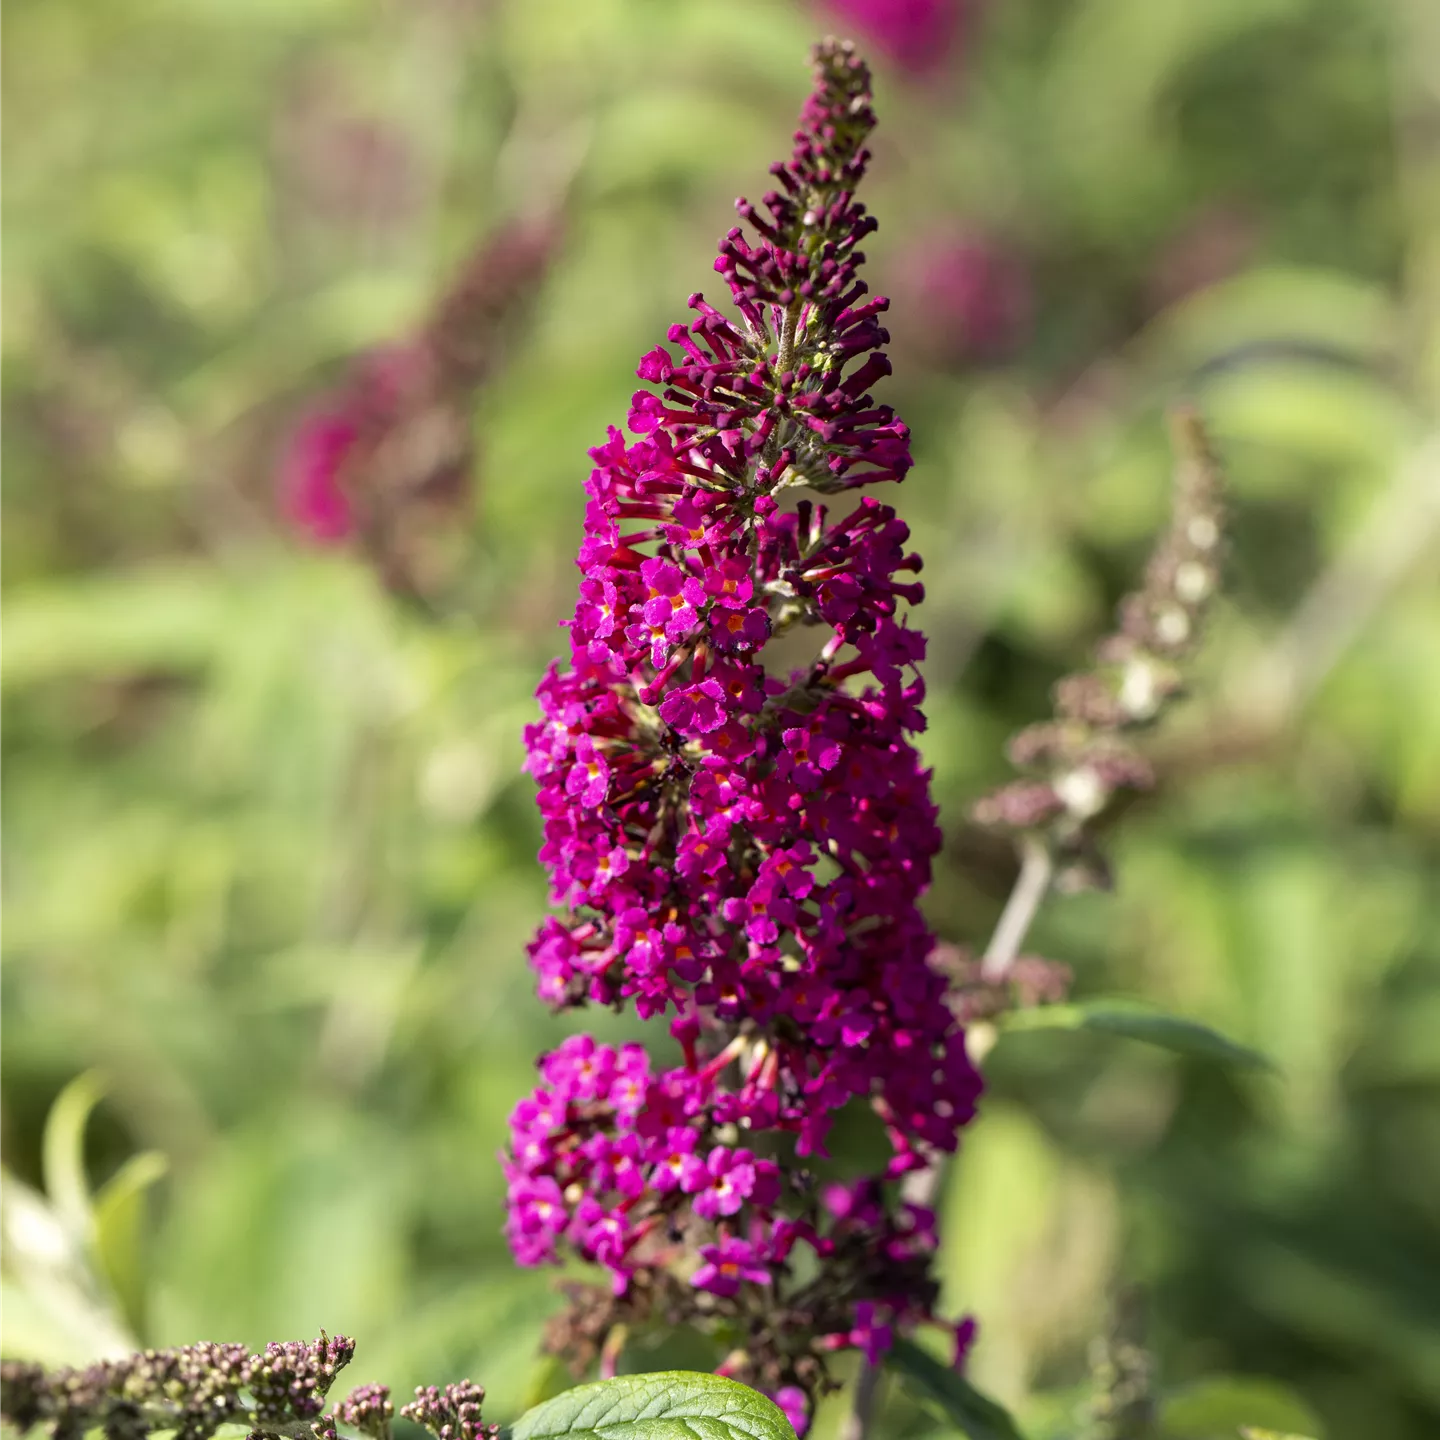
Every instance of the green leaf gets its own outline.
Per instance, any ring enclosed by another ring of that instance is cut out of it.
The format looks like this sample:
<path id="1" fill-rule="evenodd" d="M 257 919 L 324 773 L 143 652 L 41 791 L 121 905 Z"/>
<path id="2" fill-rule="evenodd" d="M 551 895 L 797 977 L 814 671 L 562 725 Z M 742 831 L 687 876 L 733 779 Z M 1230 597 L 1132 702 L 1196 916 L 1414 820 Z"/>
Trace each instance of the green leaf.
<path id="1" fill-rule="evenodd" d="M 556 1440 L 560 1437 L 598 1437 L 602 1440 L 794 1440 L 794 1432 L 777 1405 L 758 1392 L 735 1381 L 704 1373 L 679 1371 L 659 1374 L 626 1376 L 575 1388 L 530 1410 L 514 1426 L 511 1440 Z"/>
<path id="2" fill-rule="evenodd" d="M 1012 1418 L 1003 1406 L 978 1391 L 956 1371 L 945 1365 L 912 1342 L 897 1338 L 887 1358 L 887 1365 L 914 1382 L 970 1440 L 1021 1440 L 1021 1436 Z"/>
<path id="3" fill-rule="evenodd" d="M 87 1244 L 71 1235 L 44 1196 L 0 1166 L 0 1290 L 3 1294 L 7 1344 L 26 1356 L 52 1364 L 83 1364 L 99 1356 L 123 1355 L 138 1348 L 136 1339 L 127 1332 L 89 1267 Z"/>
<path id="4" fill-rule="evenodd" d="M 146 1280 L 144 1245 L 145 1199 L 147 1190 L 168 1171 L 168 1159 L 158 1151 L 148 1151 L 133 1155 L 97 1194 L 94 1204 L 94 1243 L 97 1261 L 115 1294 L 129 1328 L 137 1335 L 144 1335 Z"/>
<path id="5" fill-rule="evenodd" d="M 47 1115 L 42 1142 L 42 1165 L 46 1192 L 51 1205 L 74 1242 L 88 1241 L 92 1224 L 92 1204 L 84 1157 L 84 1134 L 91 1114 L 106 1088 L 96 1072 L 87 1072 L 73 1079 L 60 1093 Z"/>
<path id="6" fill-rule="evenodd" d="M 1285 1385 L 1265 1377 L 1221 1375 L 1207 1378 L 1166 1395 L 1160 1410 L 1160 1428 L 1167 1440 L 1209 1440 L 1216 1436 L 1229 1439 L 1248 1426 L 1258 1434 L 1319 1435 L 1320 1423 L 1308 1406 Z"/>
<path id="7" fill-rule="evenodd" d="M 1262 1053 L 1240 1044 L 1201 1023 L 1121 999 L 1105 999 L 1070 1004 L 1050 1005 L 1009 1012 L 1001 1021 L 1002 1032 L 1042 1029 L 1090 1030 L 1141 1041 L 1178 1054 L 1207 1058 L 1244 1068 L 1274 1069 L 1273 1062 Z"/>

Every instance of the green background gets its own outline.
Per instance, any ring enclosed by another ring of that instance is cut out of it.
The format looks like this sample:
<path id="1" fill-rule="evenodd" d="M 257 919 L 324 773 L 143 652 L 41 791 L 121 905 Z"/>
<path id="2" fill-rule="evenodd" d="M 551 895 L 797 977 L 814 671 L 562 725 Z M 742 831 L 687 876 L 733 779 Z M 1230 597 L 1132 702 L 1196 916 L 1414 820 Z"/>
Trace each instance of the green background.
<path id="1" fill-rule="evenodd" d="M 735 193 L 764 191 L 807 87 L 806 48 L 832 21 L 783 0 L 42 0 L 6 5 L 4 1158 L 16 1181 L 38 1187 L 43 1119 L 65 1083 L 93 1066 L 110 1085 L 88 1136 L 96 1181 L 145 1148 L 169 1157 L 127 1260 L 129 1317 L 146 1343 L 356 1334 L 356 1379 L 482 1381 L 502 1419 L 554 1384 L 533 1361 L 553 1275 L 514 1269 L 500 1235 L 504 1118 L 564 1026 L 532 998 L 522 949 L 546 902 L 518 734 L 572 598 L 586 449 L 622 420 L 637 361 L 703 286 Z M 971 1374 L 1040 1436 L 1066 1434 L 1116 1278 L 1145 1287 L 1159 1372 L 1171 1388 L 1219 1374 L 1267 1374 L 1300 1393 L 1332 1440 L 1422 1440 L 1440 1428 L 1440 507 L 1440 23 L 1427 0 L 991 0 L 946 68 L 923 82 L 878 60 L 870 283 L 897 296 L 889 399 L 913 426 L 917 467 L 896 497 L 926 558 L 930 761 L 950 841 L 928 906 L 941 936 L 983 944 L 1014 871 L 1008 851 L 966 825 L 967 804 L 1007 775 L 1002 744 L 1100 635 L 1167 513 L 1166 404 L 1189 394 L 1209 418 L 1233 486 L 1230 576 L 1187 701 L 1154 739 L 1161 783 L 1115 829 L 1116 892 L 1052 902 L 1031 947 L 1076 968 L 1076 993 L 1142 995 L 1269 1053 L 1276 1076 L 1237 1074 L 1105 1037 L 1043 1032 L 1006 1039 L 987 1063 L 992 1089 L 943 1198 L 946 1304 L 982 1321 Z M 311 552 L 275 522 L 271 478 L 287 427 L 354 351 L 409 329 L 481 233 L 568 182 L 566 241 L 508 366 L 476 407 L 478 502 L 461 583 L 432 614 L 393 600 L 354 556 Z M 915 246 L 979 230 L 1029 271 L 1036 321 L 1004 365 L 946 355 L 913 282 Z M 32 1227 L 6 1222 L 5 1352 L 84 1360 L 105 1336 L 44 1279 Z M 903 1397 L 886 1413 L 889 1434 L 941 1433 Z M 637 1353 L 637 1369 L 696 1354 Z"/>

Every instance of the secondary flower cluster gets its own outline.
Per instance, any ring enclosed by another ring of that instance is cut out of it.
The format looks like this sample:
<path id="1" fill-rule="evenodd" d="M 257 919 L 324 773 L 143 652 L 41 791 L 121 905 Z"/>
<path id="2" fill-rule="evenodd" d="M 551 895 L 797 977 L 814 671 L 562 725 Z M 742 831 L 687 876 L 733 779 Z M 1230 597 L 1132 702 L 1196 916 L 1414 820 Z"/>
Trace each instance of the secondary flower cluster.
<path id="1" fill-rule="evenodd" d="M 322 1333 L 315 1342 L 272 1342 L 258 1355 L 239 1344 L 203 1343 L 170 1350 L 150 1350 L 80 1369 L 47 1370 L 29 1362 L 5 1361 L 0 1366 L 0 1416 L 22 1434 L 38 1425 L 47 1425 L 53 1440 L 73 1440 L 97 1428 L 110 1440 L 142 1440 L 153 1432 L 173 1432 L 177 1440 L 207 1440 L 225 1425 L 247 1425 L 251 1440 L 338 1440 L 340 1425 L 370 1440 L 390 1440 L 394 1410 L 386 1386 L 364 1385 L 327 1410 L 327 1395 L 338 1373 L 353 1357 L 355 1346 L 350 1338 Z M 443 1390 L 417 1388 L 415 1401 L 399 1412 L 427 1429 L 436 1440 L 496 1440 L 499 1427 L 480 1423 L 483 1389 L 466 1381 Z"/>
<path id="2" fill-rule="evenodd" d="M 951 60 L 952 52 L 965 46 L 979 16 L 979 0 L 825 0 L 824 7 L 846 26 L 867 37 L 873 46 L 906 72 L 919 76 L 929 76 L 943 70 Z"/>
<path id="3" fill-rule="evenodd" d="M 422 592 L 435 584 L 439 543 L 466 507 L 474 458 L 472 405 L 477 392 L 495 371 L 507 332 L 539 284 L 556 245 L 555 224 L 514 221 L 481 243 L 414 338 L 373 349 L 355 359 L 341 385 L 302 419 L 288 442 L 279 477 L 280 499 L 287 518 L 314 542 L 325 545 L 356 542 L 392 589 L 403 593 Z"/>
<path id="4" fill-rule="evenodd" d="M 882 298 L 866 299 L 858 243 L 875 225 L 855 198 L 872 121 L 868 72 L 847 43 L 817 50 L 817 86 L 803 112 L 793 154 L 760 208 L 737 202 L 752 233 L 731 229 L 715 261 L 740 315 L 735 322 L 694 294 L 696 318 L 643 358 L 628 420 L 633 444 L 615 430 L 594 457 L 568 666 L 553 665 L 538 691 L 544 718 L 526 731 L 528 766 L 538 783 L 553 901 L 564 913 L 545 922 L 530 949 L 541 996 L 557 1006 L 632 1003 L 642 1017 L 667 1015 L 685 1064 L 657 1074 L 637 1046 L 613 1051 L 579 1038 L 542 1062 L 542 1086 L 514 1112 L 508 1235 L 524 1264 L 556 1257 L 562 1242 L 610 1269 L 620 1295 L 638 1274 L 699 1257 L 689 1282 L 697 1297 L 752 1317 L 781 1310 L 795 1245 L 805 1244 L 823 1260 L 847 1311 L 811 1317 L 832 1329 L 774 1337 L 795 1352 L 779 1372 L 797 1377 L 796 1348 L 884 1348 L 889 1325 L 928 1317 L 934 1294 L 923 1279 L 933 1220 L 880 1187 L 953 1148 L 980 1089 L 937 973 L 925 962 L 934 942 L 918 908 L 940 840 L 927 776 L 907 735 L 922 728 L 924 638 L 900 614 L 923 597 L 905 524 L 859 486 L 902 479 L 910 464 L 907 428 L 868 392 L 888 372 Z M 856 1100 L 874 1105 L 893 1147 L 885 1176 L 860 1183 L 868 1201 L 822 1204 L 777 1157 L 821 1155 L 836 1112 Z M 780 637 L 807 627 L 820 633 L 805 664 L 776 659 Z M 848 498 L 832 507 L 790 494 L 803 488 Z"/>
<path id="5" fill-rule="evenodd" d="M 967 228 L 952 228 L 926 236 L 908 246 L 896 262 L 897 287 L 908 302 L 911 335 L 918 349 L 933 363 L 951 367 L 983 366 L 1008 361 L 1026 344 L 1033 326 L 1034 288 L 1026 258 L 1015 242 Z"/>

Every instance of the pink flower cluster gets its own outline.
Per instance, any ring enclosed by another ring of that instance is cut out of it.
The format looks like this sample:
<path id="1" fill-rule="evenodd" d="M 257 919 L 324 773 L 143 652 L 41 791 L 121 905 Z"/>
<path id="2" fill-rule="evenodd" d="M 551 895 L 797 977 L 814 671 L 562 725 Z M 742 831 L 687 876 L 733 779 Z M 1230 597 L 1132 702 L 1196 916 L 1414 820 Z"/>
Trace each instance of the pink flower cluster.
<path id="1" fill-rule="evenodd" d="M 778 1198 L 781 1174 L 773 1161 L 758 1159 L 751 1151 L 708 1142 L 718 1129 L 714 1108 L 717 1065 L 653 1076 L 645 1050 L 633 1044 L 616 1050 L 579 1035 L 542 1061 L 543 1087 L 517 1107 L 512 1122 L 517 1179 L 511 1189 L 510 1241 L 522 1264 L 557 1258 L 559 1241 L 566 1239 L 586 1258 L 625 1275 L 624 1262 L 649 1240 L 663 1241 L 662 1227 L 683 1207 L 709 1222 L 736 1216 L 748 1203 L 755 1212 L 766 1212 Z M 753 1243 L 732 1237 L 705 1249 L 697 1283 L 720 1294 L 734 1294 L 767 1255 L 779 1258 L 792 1239 L 779 1221 Z M 565 1195 L 573 1186 L 580 1196 L 572 1205 Z"/>
<path id="2" fill-rule="evenodd" d="M 668 453 L 647 439 L 627 449 L 617 436 L 598 454 L 581 599 L 571 626 L 573 667 L 549 674 L 539 692 L 546 719 L 528 733 L 529 763 L 539 782 L 553 897 L 572 917 L 548 922 L 531 948 L 545 999 L 633 1000 L 642 1017 L 673 1011 L 682 1041 L 713 1020 L 754 1025 L 770 1038 L 765 1064 L 737 1095 L 736 1121 L 798 1131 L 801 1155 L 821 1147 L 833 1112 L 856 1095 L 881 1094 L 907 1169 L 915 1141 L 943 1149 L 954 1143 L 954 1097 L 973 1083 L 960 1038 L 949 1027 L 942 980 L 923 963 L 933 941 L 916 906 L 940 839 L 925 776 L 904 732 L 919 727 L 922 684 L 912 673 L 924 639 L 894 617 L 898 601 L 919 599 L 919 585 L 895 579 L 919 563 L 902 548 L 907 532 L 891 510 L 868 497 L 835 523 L 808 501 L 782 512 L 769 495 L 723 497 L 677 484 L 664 516 L 654 516 L 667 554 L 644 558 L 610 512 L 637 509 Z M 830 633 L 813 665 L 782 680 L 767 673 L 758 652 L 786 622 L 826 626 Z M 852 692 L 844 682 L 862 677 L 871 683 Z"/>
<path id="3" fill-rule="evenodd" d="M 697 1247 L 702 1263 L 691 1278 L 695 1288 L 733 1297 L 744 1281 L 767 1286 L 799 1240 L 826 1258 L 852 1234 L 881 1235 L 888 1258 L 897 1261 L 933 1249 L 933 1214 L 920 1206 L 905 1206 L 900 1225 L 886 1212 L 874 1182 L 826 1187 L 822 1200 L 829 1217 L 824 1237 L 808 1220 L 777 1215 L 783 1175 L 777 1163 L 735 1144 L 729 1093 L 716 1080 L 729 1055 L 699 1067 L 652 1074 L 647 1053 L 636 1044 L 609 1048 L 584 1035 L 571 1038 L 541 1062 L 542 1086 L 518 1105 L 512 1117 L 513 1164 L 507 1236 L 521 1264 L 557 1260 L 562 1243 L 615 1273 L 617 1290 L 638 1266 L 667 1263 L 675 1258 L 677 1221 L 695 1217 L 718 1227 L 716 1240 Z M 866 1338 L 830 1336 L 826 1348 L 868 1347 Z M 856 1313 L 860 1329 L 870 1308 Z"/>
<path id="4" fill-rule="evenodd" d="M 1033 326 L 1034 296 L 1030 272 L 1022 253 L 1013 245 L 972 230 L 934 234 L 911 247 L 902 260 L 906 307 L 916 339 L 931 360 L 952 365 L 983 365 L 1008 361 L 1027 343 Z"/>
<path id="5" fill-rule="evenodd" d="M 561 1240 L 610 1270 L 621 1293 L 638 1270 L 700 1257 L 689 1283 L 712 1297 L 772 1299 L 786 1286 L 792 1249 L 803 1242 L 825 1262 L 859 1264 L 845 1298 L 850 1324 L 813 1337 L 815 1348 L 885 1349 L 890 1324 L 928 1317 L 931 1296 L 903 1264 L 933 1247 L 932 1218 L 881 1187 L 954 1147 L 980 1090 L 939 976 L 926 962 L 934 941 L 918 908 L 940 840 L 927 774 L 907 736 L 923 727 L 922 638 L 901 612 L 923 598 L 905 524 L 870 495 L 830 508 L 793 492 L 840 494 L 906 474 L 909 431 L 868 390 L 889 371 L 881 299 L 866 299 L 857 242 L 875 226 L 852 195 L 869 158 L 862 142 L 872 125 L 868 73 L 847 44 L 817 51 L 818 84 L 764 211 L 738 202 L 755 238 L 731 229 L 716 260 L 741 318 L 736 323 L 695 295 L 696 318 L 643 358 L 629 419 L 634 444 L 615 430 L 594 457 L 568 666 L 553 666 L 538 691 L 544 718 L 525 732 L 556 906 L 529 949 L 543 998 L 556 1005 L 633 1003 L 641 1017 L 667 1015 L 685 1065 L 654 1075 L 638 1047 L 612 1051 L 575 1039 L 542 1063 L 543 1084 L 513 1115 L 509 1237 L 523 1264 L 554 1258 Z M 822 1205 L 773 1156 L 822 1154 L 836 1112 L 856 1100 L 874 1106 L 893 1146 L 886 1174 Z M 782 635 L 814 629 L 813 660 L 796 668 L 771 659 Z"/>
<path id="6" fill-rule="evenodd" d="M 468 504 L 475 458 L 471 414 L 475 396 L 499 366 L 513 322 L 538 287 L 559 237 L 556 223 L 514 220 L 501 225 L 475 249 L 422 325 L 408 338 L 371 349 L 353 358 L 338 386 L 304 414 L 286 442 L 278 473 L 278 502 L 286 521 L 311 542 L 325 546 L 353 545 L 370 560 L 387 586 L 402 593 L 424 593 L 444 578 L 447 541 L 459 528 Z"/>
<path id="7" fill-rule="evenodd" d="M 397 345 L 379 348 L 358 358 L 342 388 L 304 416 L 290 439 L 282 460 L 279 487 L 281 505 L 288 520 L 317 545 L 335 545 L 349 540 L 357 528 L 356 503 L 342 482 L 346 466 L 364 440 L 394 428 L 415 395 L 428 384 L 428 362 L 421 346 Z"/>
<path id="8" fill-rule="evenodd" d="M 926 77 L 945 67 L 955 49 L 964 43 L 975 17 L 978 0 L 824 0 L 824 7 L 847 26 L 852 26 L 905 72 Z"/>

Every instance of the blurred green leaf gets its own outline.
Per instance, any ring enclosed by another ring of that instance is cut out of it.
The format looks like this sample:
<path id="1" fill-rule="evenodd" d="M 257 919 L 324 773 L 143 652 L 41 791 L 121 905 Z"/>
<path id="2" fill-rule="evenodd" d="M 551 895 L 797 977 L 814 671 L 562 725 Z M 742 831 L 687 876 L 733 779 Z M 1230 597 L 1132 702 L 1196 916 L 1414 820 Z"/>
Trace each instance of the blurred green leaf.
<path id="1" fill-rule="evenodd" d="M 975 1389 L 960 1373 L 947 1366 L 907 1339 L 900 1338 L 895 1341 L 885 1364 L 910 1379 L 971 1440 L 1021 1440 L 1020 1433 L 1008 1411 L 996 1402 Z"/>
<path id="2" fill-rule="evenodd" d="M 145 1335 L 147 1277 L 145 1243 L 146 1197 L 150 1188 L 168 1172 L 168 1157 L 154 1150 L 133 1155 L 100 1190 L 94 1200 L 94 1243 L 97 1259 L 116 1296 L 129 1327 L 138 1336 Z"/>
<path id="3" fill-rule="evenodd" d="M 83 1363 L 98 1356 L 125 1354 L 137 1344 L 114 1309 L 113 1299 L 93 1271 L 91 1250 L 87 1237 L 73 1235 L 44 1197 L 13 1175 L 0 1170 L 0 1282 L 3 1286 L 6 1352 L 61 1364 Z"/>
<path id="4" fill-rule="evenodd" d="M 794 1432 L 776 1404 L 748 1386 L 711 1374 L 681 1371 L 654 1375 L 624 1376 L 575 1388 L 527 1412 L 513 1427 L 512 1440 L 558 1440 L 562 1437 L 604 1440 L 794 1440 Z"/>
<path id="5" fill-rule="evenodd" d="M 167 566 L 131 573 L 113 574 L 57 585 L 37 585 L 10 595 L 6 602 L 5 643 L 0 675 L 7 689 L 68 676 L 122 676 L 141 671 L 185 671 L 199 666 L 212 654 L 230 613 L 230 597 L 220 577 L 209 571 Z"/>
<path id="6" fill-rule="evenodd" d="M 1291 5 L 1294 0 L 1213 0 L 1203 5 L 1159 6 L 1145 0 L 1095 0 L 1067 8 L 1050 52 L 1053 59 L 1040 94 L 1052 132 L 1067 135 L 1057 160 L 1094 220 L 1118 228 L 1148 206 L 1155 207 L 1177 181 L 1172 127 L 1158 123 L 1157 106 L 1182 66 L 1248 28 L 1262 26 Z M 1106 58 L 1124 54 L 1124 67 L 1106 66 Z M 1106 69 L 1106 84 L 1096 84 L 1096 71 Z"/>
<path id="7" fill-rule="evenodd" d="M 533 1409 L 557 1397 L 567 1389 L 569 1377 L 566 1367 L 559 1357 L 548 1353 L 541 1356 L 534 1364 L 527 1387 L 526 1402 L 527 1410 Z"/>
<path id="8" fill-rule="evenodd" d="M 1231 442 L 1242 440 L 1319 462 L 1345 465 L 1357 480 L 1372 484 L 1390 474 L 1415 429 L 1415 417 L 1404 397 L 1371 373 L 1284 357 L 1225 367 L 1204 385 L 1204 404 L 1217 432 Z M 1276 493 L 1278 479 L 1291 494 L 1331 502 L 1344 496 L 1317 495 L 1305 472 L 1273 463 L 1234 470 L 1232 485 L 1240 495 Z"/>
<path id="9" fill-rule="evenodd" d="M 91 1236 L 93 1221 L 91 1192 L 86 1170 L 84 1148 L 85 1131 L 91 1114 L 107 1089 L 97 1072 L 87 1072 L 73 1079 L 57 1097 L 47 1117 L 43 1140 L 43 1173 L 48 1200 L 74 1242 L 86 1243 Z"/>
<path id="10" fill-rule="evenodd" d="M 1248 1425 L 1270 1431 L 1318 1437 L 1323 1431 L 1313 1411 L 1285 1385 L 1267 1378 L 1235 1375 L 1210 1377 L 1164 1396 L 1160 1412 L 1162 1434 L 1175 1440 L 1231 1440 L 1235 1433 Z"/>
<path id="11" fill-rule="evenodd" d="M 1137 1040 L 1178 1054 L 1207 1058 L 1244 1068 L 1273 1069 L 1273 1063 L 1261 1053 L 1236 1042 L 1201 1023 L 1155 1010 L 1136 1002 L 1115 998 L 1044 1006 L 1008 1012 L 1001 1021 L 1001 1034 L 1045 1029 L 1086 1030 Z"/>
<path id="12" fill-rule="evenodd" d="M 1393 295 L 1384 287 L 1341 271 L 1268 264 L 1251 269 L 1205 288 L 1164 313 L 1150 327 L 1143 342 L 1168 363 L 1194 369 L 1225 356 L 1283 342 L 1333 356 L 1335 362 L 1376 367 L 1370 376 L 1360 377 L 1372 385 L 1400 339 L 1401 318 Z"/>

